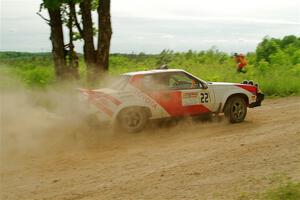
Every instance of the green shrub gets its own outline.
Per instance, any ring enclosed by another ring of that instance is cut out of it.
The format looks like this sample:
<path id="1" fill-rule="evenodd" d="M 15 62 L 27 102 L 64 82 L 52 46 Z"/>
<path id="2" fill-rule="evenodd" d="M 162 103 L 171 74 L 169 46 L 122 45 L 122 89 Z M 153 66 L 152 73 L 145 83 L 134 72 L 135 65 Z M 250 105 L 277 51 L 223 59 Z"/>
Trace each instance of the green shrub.
<path id="1" fill-rule="evenodd" d="M 51 69 L 53 68 L 47 68 L 37 67 L 32 69 L 20 72 L 23 79 L 26 83 L 27 85 L 35 87 L 44 87 L 54 82 L 55 79 L 53 70 Z"/>
<path id="2" fill-rule="evenodd" d="M 290 181 L 290 182 L 283 184 L 282 184 L 278 187 L 274 189 L 271 189 L 260 195 L 260 199 L 265 200 L 299 200 L 300 198 L 300 181 L 299 183 L 293 182 Z"/>

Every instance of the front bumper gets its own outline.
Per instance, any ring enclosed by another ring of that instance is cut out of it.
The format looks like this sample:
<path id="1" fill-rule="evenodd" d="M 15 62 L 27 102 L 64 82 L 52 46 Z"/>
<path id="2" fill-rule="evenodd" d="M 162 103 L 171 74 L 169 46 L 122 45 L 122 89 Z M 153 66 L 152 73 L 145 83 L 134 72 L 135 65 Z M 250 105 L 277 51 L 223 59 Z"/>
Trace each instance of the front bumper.
<path id="1" fill-rule="evenodd" d="M 261 103 L 264 99 L 264 94 L 260 93 L 258 93 L 257 96 L 256 102 L 250 104 L 249 107 L 251 108 L 259 106 L 261 106 Z"/>

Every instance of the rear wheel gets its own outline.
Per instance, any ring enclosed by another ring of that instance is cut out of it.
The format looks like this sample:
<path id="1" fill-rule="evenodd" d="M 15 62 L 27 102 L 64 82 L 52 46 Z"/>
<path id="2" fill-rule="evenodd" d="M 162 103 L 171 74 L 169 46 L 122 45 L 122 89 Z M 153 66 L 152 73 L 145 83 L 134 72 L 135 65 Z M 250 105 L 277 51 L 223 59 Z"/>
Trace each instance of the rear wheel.
<path id="1" fill-rule="evenodd" d="M 231 97 L 227 102 L 224 109 L 225 117 L 232 123 L 238 123 L 244 121 L 245 118 L 247 113 L 247 107 L 246 102 L 242 97 L 238 96 L 233 96 L 235 97 Z"/>
<path id="2" fill-rule="evenodd" d="M 149 116 L 145 110 L 146 109 L 141 108 L 133 107 L 131 108 L 127 108 L 121 111 L 121 112 L 118 117 L 118 119 L 119 127 L 126 131 L 127 132 L 138 132 L 145 128 L 146 125 L 149 120 Z"/>

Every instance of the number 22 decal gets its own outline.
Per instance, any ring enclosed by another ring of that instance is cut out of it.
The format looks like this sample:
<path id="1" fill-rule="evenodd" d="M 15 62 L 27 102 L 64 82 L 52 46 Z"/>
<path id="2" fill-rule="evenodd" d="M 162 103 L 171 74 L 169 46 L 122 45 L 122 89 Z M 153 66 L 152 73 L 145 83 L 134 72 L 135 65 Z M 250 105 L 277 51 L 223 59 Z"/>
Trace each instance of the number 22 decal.
<path id="1" fill-rule="evenodd" d="M 200 93 L 201 96 L 200 101 L 202 103 L 208 103 L 209 101 L 209 96 L 207 92 L 203 92 L 205 93 Z"/>

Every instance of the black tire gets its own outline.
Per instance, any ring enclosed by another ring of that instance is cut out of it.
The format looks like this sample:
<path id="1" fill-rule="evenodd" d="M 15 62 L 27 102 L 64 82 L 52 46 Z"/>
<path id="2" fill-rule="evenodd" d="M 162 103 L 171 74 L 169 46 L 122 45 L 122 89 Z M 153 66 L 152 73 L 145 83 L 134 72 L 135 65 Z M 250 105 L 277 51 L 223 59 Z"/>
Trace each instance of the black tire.
<path id="1" fill-rule="evenodd" d="M 118 116 L 118 125 L 121 129 L 131 133 L 138 132 L 139 132 L 144 129 L 147 124 L 149 120 L 149 116 L 145 110 L 146 109 L 135 107 L 131 107 L 123 110 L 122 110 Z"/>
<path id="2" fill-rule="evenodd" d="M 229 98 L 225 106 L 224 111 L 225 117 L 232 123 L 236 123 L 243 122 L 246 116 L 247 112 L 247 106 L 246 102 L 243 97 L 237 96 L 236 96 Z"/>

